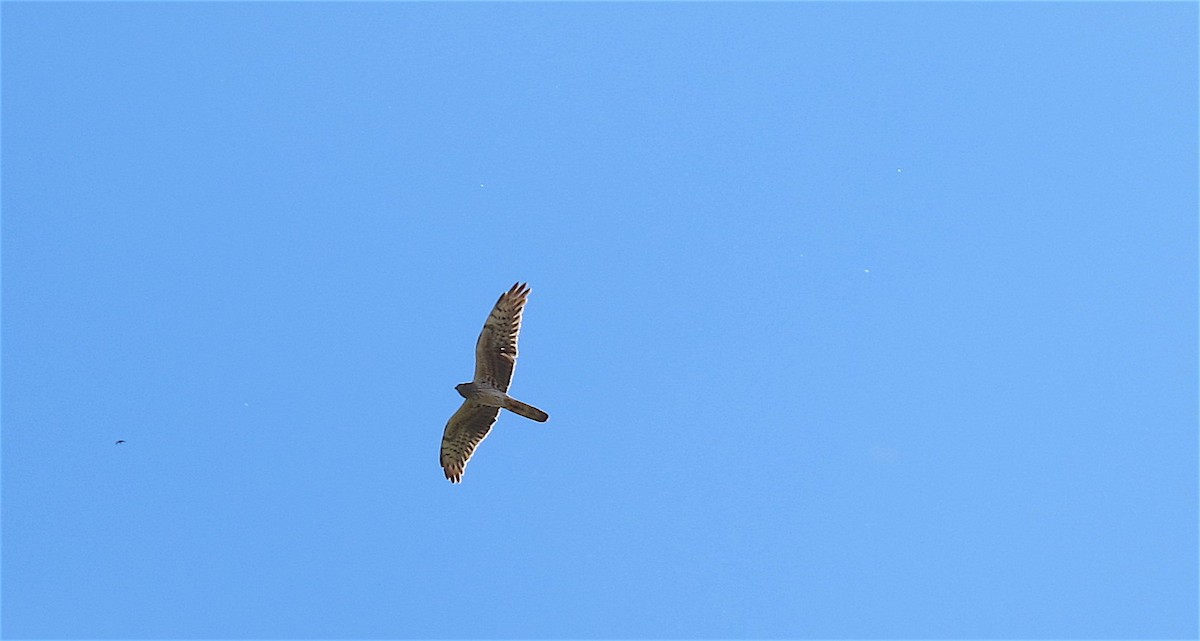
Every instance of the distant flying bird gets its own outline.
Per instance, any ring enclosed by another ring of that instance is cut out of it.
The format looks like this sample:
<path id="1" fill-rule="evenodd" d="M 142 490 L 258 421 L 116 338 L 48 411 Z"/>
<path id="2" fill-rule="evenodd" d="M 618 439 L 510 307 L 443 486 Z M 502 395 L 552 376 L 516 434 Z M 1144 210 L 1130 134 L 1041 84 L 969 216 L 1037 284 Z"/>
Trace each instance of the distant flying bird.
<path id="1" fill-rule="evenodd" d="M 523 312 L 530 290 L 526 284 L 518 283 L 500 297 L 490 314 L 477 341 L 475 374 L 472 382 L 459 384 L 455 388 L 465 400 L 446 425 L 441 447 L 440 459 L 446 478 L 453 483 L 460 482 L 466 466 L 480 442 L 487 436 L 502 408 L 538 422 L 548 421 L 548 413 L 511 397 L 507 393 L 512 377 L 518 352 L 517 347 Z"/>
<path id="2" fill-rule="evenodd" d="M 115 444 L 118 445 L 126 443 L 126 441 L 124 440 L 117 440 Z"/>

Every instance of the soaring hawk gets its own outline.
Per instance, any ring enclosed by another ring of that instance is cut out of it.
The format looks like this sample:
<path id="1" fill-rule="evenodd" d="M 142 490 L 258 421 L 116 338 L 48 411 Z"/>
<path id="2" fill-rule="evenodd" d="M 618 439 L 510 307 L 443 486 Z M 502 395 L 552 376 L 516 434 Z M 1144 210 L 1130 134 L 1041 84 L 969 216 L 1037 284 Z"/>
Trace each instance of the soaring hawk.
<path id="1" fill-rule="evenodd" d="M 465 400 L 446 425 L 441 446 L 440 459 L 446 478 L 453 483 L 460 482 L 466 466 L 480 442 L 487 436 L 502 408 L 538 422 L 548 421 L 548 413 L 507 395 L 518 353 L 518 338 L 524 309 L 530 289 L 526 284 L 516 283 L 499 298 L 485 323 L 476 345 L 476 365 L 473 382 L 458 384 L 455 389 Z"/>

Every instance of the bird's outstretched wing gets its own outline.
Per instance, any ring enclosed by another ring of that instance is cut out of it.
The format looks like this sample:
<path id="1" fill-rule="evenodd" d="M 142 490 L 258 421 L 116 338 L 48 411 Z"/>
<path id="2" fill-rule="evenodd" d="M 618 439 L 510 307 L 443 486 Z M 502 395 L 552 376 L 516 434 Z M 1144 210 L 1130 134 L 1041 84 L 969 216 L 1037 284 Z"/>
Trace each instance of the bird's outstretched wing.
<path id="1" fill-rule="evenodd" d="M 480 405 L 470 400 L 466 400 L 449 420 L 445 429 L 441 446 L 440 460 L 446 476 L 452 483 L 460 482 L 466 466 L 479 443 L 486 437 L 499 414 L 500 408 Z"/>
<path id="2" fill-rule="evenodd" d="M 518 340 L 523 312 L 530 290 L 527 284 L 517 283 L 499 298 L 485 323 L 476 345 L 476 364 L 474 381 L 487 383 L 502 391 L 507 391 L 511 381 L 518 352 Z"/>

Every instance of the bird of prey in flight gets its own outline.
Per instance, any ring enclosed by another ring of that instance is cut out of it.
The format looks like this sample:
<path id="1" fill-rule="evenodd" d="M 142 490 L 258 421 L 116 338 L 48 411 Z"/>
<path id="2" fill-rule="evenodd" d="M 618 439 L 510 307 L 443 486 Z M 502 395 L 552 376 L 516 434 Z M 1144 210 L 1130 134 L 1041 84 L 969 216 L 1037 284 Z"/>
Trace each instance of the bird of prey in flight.
<path id="1" fill-rule="evenodd" d="M 118 445 L 126 443 L 126 441 L 124 440 L 117 440 L 115 444 Z"/>
<path id="2" fill-rule="evenodd" d="M 465 400 L 446 425 L 440 451 L 440 461 L 447 479 L 454 483 L 460 482 L 466 466 L 480 442 L 487 436 L 502 408 L 538 422 L 548 421 L 548 413 L 507 395 L 518 353 L 518 338 L 524 309 L 530 289 L 526 284 L 517 283 L 500 297 L 486 321 L 476 344 L 476 364 L 473 382 L 458 384 L 455 389 Z"/>

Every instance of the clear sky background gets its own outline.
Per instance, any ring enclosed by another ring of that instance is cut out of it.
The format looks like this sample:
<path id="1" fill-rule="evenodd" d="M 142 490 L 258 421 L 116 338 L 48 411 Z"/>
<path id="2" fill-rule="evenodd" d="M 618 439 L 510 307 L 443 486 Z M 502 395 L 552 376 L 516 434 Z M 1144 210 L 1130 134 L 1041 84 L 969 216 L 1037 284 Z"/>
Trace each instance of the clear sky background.
<path id="1" fill-rule="evenodd" d="M 283 4 L 3 3 L 3 632 L 7 638 L 1177 638 L 1197 635 L 1197 6 L 1193 4 Z M 532 284 L 513 394 L 551 413 L 544 426 L 505 413 L 455 487 L 437 465 L 442 427 L 461 401 L 452 386 L 471 377 L 475 337 L 496 297 L 518 279 Z"/>

